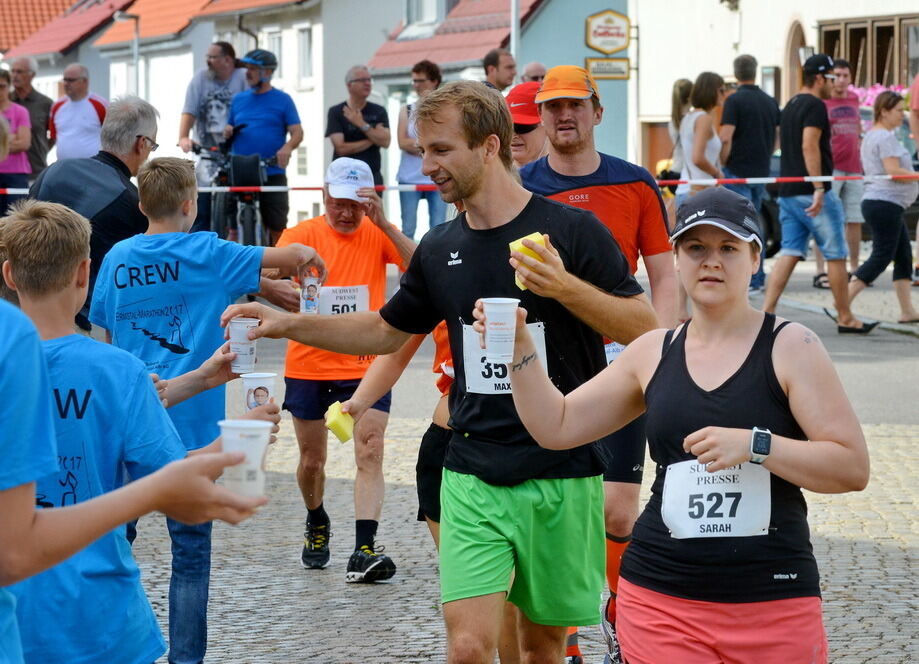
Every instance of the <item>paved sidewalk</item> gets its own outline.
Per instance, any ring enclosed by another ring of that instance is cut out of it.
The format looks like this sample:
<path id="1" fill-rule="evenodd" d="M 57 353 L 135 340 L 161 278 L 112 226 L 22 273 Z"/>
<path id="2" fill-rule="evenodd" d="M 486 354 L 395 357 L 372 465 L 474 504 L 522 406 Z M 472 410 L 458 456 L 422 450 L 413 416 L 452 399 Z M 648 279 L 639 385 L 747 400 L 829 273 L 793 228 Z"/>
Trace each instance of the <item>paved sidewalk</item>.
<path id="1" fill-rule="evenodd" d="M 879 320 L 883 329 L 919 336 L 919 324 L 901 324 L 897 322 L 899 317 L 899 308 L 892 284 L 892 265 L 876 281 L 874 286 L 864 289 L 851 304 L 854 314 L 863 320 Z M 807 260 L 797 266 L 780 300 L 780 305 L 821 314 L 823 306 L 835 313 L 831 291 L 827 289 L 818 289 L 813 287 L 812 282 L 816 272 L 814 260 Z M 870 254 L 870 243 L 863 243 L 860 256 L 863 261 Z M 919 309 L 919 286 L 912 289 L 914 306 Z M 754 297 L 753 301 L 758 307 L 762 302 L 762 294 Z M 767 273 L 771 270 L 774 259 L 767 259 L 766 267 Z"/>

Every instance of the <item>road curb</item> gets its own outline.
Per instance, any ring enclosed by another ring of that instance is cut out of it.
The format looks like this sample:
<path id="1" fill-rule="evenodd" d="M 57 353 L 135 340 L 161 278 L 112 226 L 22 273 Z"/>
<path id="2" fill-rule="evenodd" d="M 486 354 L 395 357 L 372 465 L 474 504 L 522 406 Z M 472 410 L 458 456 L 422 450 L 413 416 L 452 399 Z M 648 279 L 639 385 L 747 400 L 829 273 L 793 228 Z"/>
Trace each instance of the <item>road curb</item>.
<path id="1" fill-rule="evenodd" d="M 909 325 L 893 322 L 881 321 L 878 326 L 881 329 L 910 336 L 919 337 L 919 326 L 913 325 Z M 817 314 L 825 315 L 824 307 L 814 305 L 783 297 L 780 301 L 780 305 Z M 834 309 L 828 307 L 826 309 L 835 313 Z"/>

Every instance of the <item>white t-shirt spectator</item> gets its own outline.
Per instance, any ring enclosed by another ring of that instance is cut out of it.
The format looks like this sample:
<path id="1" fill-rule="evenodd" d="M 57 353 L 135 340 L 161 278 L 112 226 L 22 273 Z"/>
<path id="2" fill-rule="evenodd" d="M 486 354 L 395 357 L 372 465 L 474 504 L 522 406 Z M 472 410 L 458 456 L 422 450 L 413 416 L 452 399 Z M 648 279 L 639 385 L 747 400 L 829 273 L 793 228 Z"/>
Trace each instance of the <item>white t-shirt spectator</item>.
<path id="1" fill-rule="evenodd" d="M 91 92 L 83 100 L 73 101 L 68 97 L 62 97 L 52 106 L 49 123 L 51 139 L 56 141 L 57 159 L 86 158 L 91 157 L 99 152 L 101 127 L 104 120 L 108 101 Z"/>

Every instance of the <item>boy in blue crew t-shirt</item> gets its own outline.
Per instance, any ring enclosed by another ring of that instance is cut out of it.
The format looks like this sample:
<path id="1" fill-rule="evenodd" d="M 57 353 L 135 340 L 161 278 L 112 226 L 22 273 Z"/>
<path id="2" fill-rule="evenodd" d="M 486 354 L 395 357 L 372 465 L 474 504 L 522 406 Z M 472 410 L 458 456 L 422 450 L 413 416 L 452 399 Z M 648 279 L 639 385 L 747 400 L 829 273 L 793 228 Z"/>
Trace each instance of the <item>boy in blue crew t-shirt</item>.
<path id="1" fill-rule="evenodd" d="M 133 480 L 144 477 L 187 454 L 142 362 L 129 353 L 73 332 L 73 317 L 86 299 L 90 226 L 86 219 L 63 206 L 32 202 L 4 220 L 3 247 L 9 255 L 9 272 L 18 292 L 21 306 L 39 328 L 51 386 L 43 398 L 53 406 L 58 468 L 36 481 L 36 504 L 44 509 L 79 504 L 121 487 L 125 468 Z M 123 529 L 110 531 L 74 557 L 10 588 L 16 598 L 25 662 L 38 664 L 53 661 L 77 663 L 146 664 L 160 656 L 166 648 L 155 618 L 140 582 L 140 576 Z M 194 378 L 215 374 L 219 363 L 212 358 L 205 367 L 176 381 L 176 393 L 179 398 L 203 381 Z"/>
<path id="2" fill-rule="evenodd" d="M 157 158 L 141 166 L 138 175 L 139 204 L 149 220 L 148 232 L 117 243 L 106 256 L 97 276 L 89 320 L 107 331 L 113 345 L 128 351 L 143 362 L 148 370 L 168 380 L 199 367 L 224 342 L 219 317 L 224 308 L 245 293 L 257 291 L 262 268 L 276 268 L 295 274 L 301 265 L 312 265 L 324 274 L 324 266 L 314 250 L 299 244 L 277 249 L 247 246 L 221 240 L 212 232 L 188 233 L 197 213 L 197 189 L 193 162 L 181 158 Z M 206 615 L 210 566 L 210 524 L 191 527 L 167 520 L 173 552 L 169 597 L 170 663 L 202 662 L 206 649 Z M 219 435 L 217 422 L 225 416 L 225 389 L 220 385 L 170 408 L 168 412 L 186 448 L 191 451 L 211 442 Z"/>
<path id="3" fill-rule="evenodd" d="M 54 565 L 88 544 L 88 548 L 70 560 L 14 586 L 11 593 L 0 589 L 0 663 L 30 661 L 146 663 L 161 655 L 165 645 L 140 584 L 139 574 L 119 524 L 155 509 L 191 523 L 217 517 L 237 522 L 265 500 L 250 501 L 212 484 L 220 469 L 239 455 L 201 454 L 198 459 L 169 463 L 186 455 L 142 364 L 128 354 L 73 333 L 73 316 L 85 300 L 89 273 L 89 221 L 57 204 L 27 201 L 2 221 L 0 240 L 10 258 L 3 265 L 4 280 L 19 293 L 23 309 L 34 318 L 43 339 L 41 347 L 33 326 L 9 304 L 0 303 L 3 334 L 0 340 L 0 385 L 7 397 L 0 408 L 4 423 L 0 444 L 0 529 L 17 534 L 0 542 L 0 586 L 14 583 Z M 120 489 L 125 466 L 136 477 L 151 475 Z M 17 597 L 23 647 L 19 645 L 13 596 Z M 184 378 L 180 393 L 196 382 Z"/>

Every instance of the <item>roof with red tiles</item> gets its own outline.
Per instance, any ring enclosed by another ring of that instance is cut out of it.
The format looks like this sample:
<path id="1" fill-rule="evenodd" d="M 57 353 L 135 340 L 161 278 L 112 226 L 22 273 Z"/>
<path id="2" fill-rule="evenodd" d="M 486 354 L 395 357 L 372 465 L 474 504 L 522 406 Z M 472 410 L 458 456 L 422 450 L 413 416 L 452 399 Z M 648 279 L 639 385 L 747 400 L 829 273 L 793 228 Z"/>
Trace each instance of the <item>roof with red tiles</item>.
<path id="1" fill-rule="evenodd" d="M 141 40 L 168 37 L 180 34 L 190 24 L 191 20 L 211 0 L 136 0 L 131 7 L 130 13 L 140 16 L 139 27 Z M 94 46 L 104 46 L 133 41 L 134 35 L 134 21 L 124 21 L 114 23 L 99 39 L 94 42 Z"/>
<path id="2" fill-rule="evenodd" d="M 135 0 L 91 0 L 78 3 L 65 13 L 55 18 L 30 35 L 5 54 L 6 59 L 29 55 L 39 55 L 49 53 L 65 53 L 77 46 L 80 42 L 112 20 L 112 16 L 116 11 L 127 9 Z"/>
<path id="3" fill-rule="evenodd" d="M 460 0 L 430 37 L 414 39 L 398 39 L 404 29 L 396 30 L 375 53 L 369 64 L 370 68 L 377 73 L 404 69 L 423 59 L 430 59 L 443 67 L 466 65 L 480 60 L 490 49 L 505 45 L 509 41 L 510 25 L 510 14 L 507 0 Z M 525 23 L 539 5 L 542 0 L 520 0 L 521 24 Z"/>
<path id="4" fill-rule="evenodd" d="M 44 25 L 65 11 L 73 4 L 75 0 L 1 0 L 0 5 L 0 52 L 4 53 L 38 30 Z"/>
<path id="5" fill-rule="evenodd" d="M 199 16 L 210 16 L 227 13 L 246 12 L 278 6 L 297 4 L 302 4 L 302 0 L 295 2 L 288 0 L 213 0 L 197 14 Z"/>

